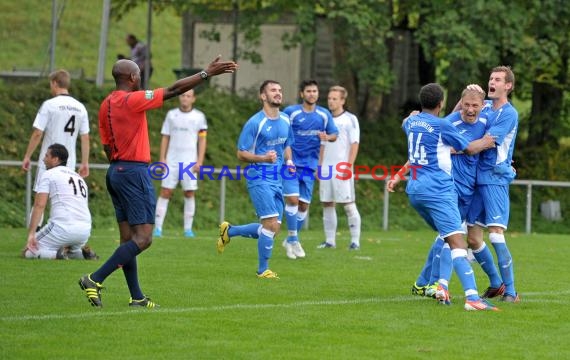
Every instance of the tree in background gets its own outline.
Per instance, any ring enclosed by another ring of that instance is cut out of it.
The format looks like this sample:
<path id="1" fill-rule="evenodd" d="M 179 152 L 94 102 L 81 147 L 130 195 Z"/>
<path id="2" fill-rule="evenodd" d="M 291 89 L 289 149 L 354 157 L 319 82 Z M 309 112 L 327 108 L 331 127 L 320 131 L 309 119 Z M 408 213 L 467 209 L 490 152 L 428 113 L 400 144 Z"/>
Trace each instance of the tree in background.
<path id="1" fill-rule="evenodd" d="M 173 0 L 167 2 L 154 0 L 153 5 L 158 12 L 168 7 L 174 7 L 178 13 L 191 12 L 205 21 L 215 23 L 215 19 L 224 18 L 235 10 L 238 2 L 239 14 L 233 14 L 237 19 L 237 31 L 242 34 L 244 41 L 237 46 L 235 61 L 248 60 L 255 64 L 263 61 L 255 49 L 261 38 L 260 25 L 275 22 L 285 15 L 293 18 L 297 26 L 297 31 L 284 37 L 283 44 L 285 49 L 300 45 L 314 47 L 317 40 L 316 30 L 319 20 L 325 20 L 333 34 L 335 75 L 348 89 L 350 97 L 348 101 L 350 108 L 361 115 L 374 114 L 366 116 L 376 118 L 382 107 L 381 95 L 388 92 L 394 79 L 387 59 L 386 38 L 390 37 L 391 16 L 389 2 L 381 2 L 373 0 L 333 0 L 329 1 L 275 0 L 258 1 L 246 0 L 222 0 L 200 1 Z M 113 4 L 113 14 L 119 17 L 134 7 L 146 2 L 146 0 L 115 0 Z M 219 42 L 219 34 L 213 25 L 210 32 L 200 35 Z"/>
<path id="2" fill-rule="evenodd" d="M 557 147 L 559 136 L 569 134 L 570 119 L 569 111 L 569 99 L 563 97 L 570 89 L 568 73 L 569 69 L 570 47 L 570 9 L 567 2 L 562 0 L 553 0 L 549 1 L 528 1 L 530 7 L 527 11 L 534 14 L 529 20 L 521 41 L 526 45 L 517 56 L 522 71 L 520 75 L 523 81 L 523 95 L 532 101 L 526 146 L 532 148 L 546 146 Z"/>
<path id="3" fill-rule="evenodd" d="M 502 64 L 513 66 L 517 79 L 515 95 L 520 99 L 532 101 L 530 118 L 523 122 L 527 133 L 526 146 L 556 145 L 562 130 L 568 130 L 568 101 L 563 95 L 569 91 L 568 76 L 570 37 L 570 10 L 565 0 L 533 0 L 505 3 L 479 0 L 443 1 L 434 2 L 425 0 L 418 8 L 422 20 L 417 32 L 417 38 L 437 67 L 442 81 L 449 91 L 448 111 L 454 104 L 465 83 L 477 82 L 486 85 L 489 68 Z"/>
<path id="4" fill-rule="evenodd" d="M 348 91 L 347 107 L 351 109 L 361 117 L 371 119 L 377 119 L 382 108 L 382 95 L 389 92 L 394 80 L 388 56 L 389 51 L 386 40 L 391 37 L 391 17 L 390 2 L 383 2 L 372 0 L 335 0 L 310 2 L 299 0 L 292 2 L 285 2 L 291 5 L 298 27 L 295 33 L 284 39 L 288 46 L 299 44 L 314 46 L 317 40 L 315 27 L 318 19 L 324 19 L 333 35 L 334 58 L 332 60 L 336 82 L 342 84 Z"/>
<path id="5" fill-rule="evenodd" d="M 263 61 L 255 50 L 261 36 L 260 25 L 278 21 L 281 16 L 291 13 L 298 31 L 283 37 L 284 48 L 300 45 L 314 46 L 318 40 L 315 29 L 324 20 L 333 35 L 335 80 L 345 86 L 349 92 L 348 106 L 362 118 L 377 121 L 381 115 L 394 114 L 404 103 L 415 99 L 416 87 L 426 82 L 439 81 L 448 91 L 447 113 L 451 110 L 465 85 L 471 83 L 486 85 L 490 69 L 499 64 L 511 65 L 517 76 L 515 96 L 532 102 L 530 120 L 522 114 L 521 136 L 526 136 L 526 145 L 533 147 L 549 144 L 556 145 L 558 136 L 569 134 L 568 74 L 570 10 L 565 0 L 526 0 L 514 2 L 491 2 L 483 0 L 424 0 L 412 1 L 342 0 L 316 1 L 294 0 L 183 0 L 161 1 L 152 2 L 158 11 L 172 5 L 180 13 L 190 11 L 205 20 L 219 19 L 220 14 L 239 10 L 237 17 L 237 28 L 245 40 L 238 47 L 236 60 L 247 59 L 255 63 Z M 114 13 L 119 15 L 148 0 L 114 0 L 113 6 Z M 214 26 L 208 36 L 216 41 L 216 32 Z M 403 45 L 401 39 L 411 34 L 411 41 Z"/>

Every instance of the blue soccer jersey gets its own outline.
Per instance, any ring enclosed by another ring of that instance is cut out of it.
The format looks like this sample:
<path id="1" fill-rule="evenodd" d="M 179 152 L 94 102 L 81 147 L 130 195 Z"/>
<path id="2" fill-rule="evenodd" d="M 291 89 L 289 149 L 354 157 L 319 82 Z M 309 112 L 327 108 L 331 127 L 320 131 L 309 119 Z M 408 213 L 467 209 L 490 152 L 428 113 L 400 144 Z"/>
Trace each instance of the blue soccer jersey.
<path id="1" fill-rule="evenodd" d="M 496 137 L 495 143 L 496 147 L 481 152 L 478 166 L 477 177 L 477 184 L 483 184 L 508 185 L 514 179 L 515 174 L 511 167 L 512 159 L 518 127 L 518 113 L 514 107 L 509 103 L 505 104 L 497 110 L 493 110 L 492 101 L 486 101 L 485 105 L 481 113 L 488 118 L 487 132 L 491 135 Z"/>
<path id="2" fill-rule="evenodd" d="M 293 160 L 297 168 L 304 167 L 312 170 L 316 170 L 318 163 L 321 142 L 318 135 L 322 130 L 329 135 L 338 134 L 338 130 L 333 120 L 329 110 L 317 105 L 315 111 L 311 112 L 305 112 L 301 104 L 297 104 L 289 106 L 283 110 L 290 118 L 295 139 L 295 143 L 292 147 Z"/>
<path id="3" fill-rule="evenodd" d="M 410 171 L 410 177 L 406 189 L 407 194 L 431 194 L 436 195 L 446 192 L 454 191 L 454 184 L 452 174 L 451 147 L 458 151 L 464 150 L 469 144 L 467 140 L 450 122 L 427 113 L 423 112 L 407 119 L 402 126 L 408 138 L 408 152 L 410 165 L 416 167 Z"/>
<path id="4" fill-rule="evenodd" d="M 452 154 L 451 158 L 452 162 L 453 176 L 456 186 L 464 186 L 473 191 L 476 182 L 477 166 L 478 166 L 479 154 L 472 155 L 464 154 Z M 448 115 L 445 119 L 452 123 L 467 140 L 469 142 L 482 138 L 484 136 L 487 124 L 487 120 L 485 116 L 481 116 L 473 123 L 469 123 L 462 120 L 460 111 Z"/>
<path id="5" fill-rule="evenodd" d="M 281 111 L 278 118 L 274 119 L 268 118 L 263 110 L 250 117 L 244 126 L 238 140 L 238 150 L 245 151 L 258 155 L 264 155 L 269 151 L 274 150 L 277 154 L 277 161 L 274 163 L 257 163 L 251 164 L 246 177 L 248 183 L 248 187 L 254 186 L 260 183 L 272 183 L 281 187 L 281 176 L 279 176 L 283 162 L 283 156 L 285 148 L 291 146 L 294 140 L 289 117 Z"/>

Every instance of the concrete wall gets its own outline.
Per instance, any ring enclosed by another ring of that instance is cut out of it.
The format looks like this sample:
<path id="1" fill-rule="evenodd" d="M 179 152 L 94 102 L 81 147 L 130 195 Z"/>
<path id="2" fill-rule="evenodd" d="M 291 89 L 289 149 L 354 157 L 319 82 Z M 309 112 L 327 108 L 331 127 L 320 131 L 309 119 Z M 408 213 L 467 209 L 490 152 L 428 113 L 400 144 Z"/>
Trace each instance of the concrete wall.
<path id="1" fill-rule="evenodd" d="M 284 50 L 281 39 L 284 33 L 295 31 L 294 25 L 280 24 L 273 25 L 261 25 L 262 36 L 261 43 L 255 50 L 260 53 L 263 60 L 262 64 L 254 64 L 244 60 L 238 61 L 240 67 L 236 75 L 236 83 L 238 91 L 245 90 L 258 91 L 260 84 L 265 80 L 269 79 L 279 81 L 283 87 L 284 103 L 292 104 L 297 102 L 298 87 L 301 71 L 301 48 L 297 47 L 290 50 Z M 217 54 L 221 54 L 224 59 L 230 59 L 232 55 L 232 24 L 217 24 L 216 28 L 220 33 L 221 42 L 211 42 L 199 36 L 202 31 L 210 30 L 212 25 L 208 23 L 194 22 L 193 35 L 192 68 L 204 68 Z M 230 88 L 232 79 L 230 75 L 224 75 L 210 80 L 215 84 L 224 87 Z"/>

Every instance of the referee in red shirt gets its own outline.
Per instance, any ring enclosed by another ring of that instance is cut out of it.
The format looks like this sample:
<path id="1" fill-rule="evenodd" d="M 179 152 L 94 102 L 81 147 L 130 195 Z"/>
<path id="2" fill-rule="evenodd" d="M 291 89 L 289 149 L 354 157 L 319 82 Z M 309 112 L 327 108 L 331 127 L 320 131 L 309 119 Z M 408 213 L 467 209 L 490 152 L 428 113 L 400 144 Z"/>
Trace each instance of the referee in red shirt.
<path id="1" fill-rule="evenodd" d="M 106 185 L 112 200 L 119 226 L 121 244 L 102 266 L 94 272 L 81 277 L 79 283 L 92 306 L 102 307 L 101 292 L 103 281 L 118 268 L 122 268 L 131 296 L 129 306 L 148 308 L 154 308 L 159 306 L 145 296 L 139 286 L 136 256 L 151 246 L 155 215 L 156 199 L 153 185 L 147 171 L 148 164 L 151 160 L 146 111 L 161 107 L 164 100 L 176 97 L 214 76 L 226 73 L 232 73 L 238 68 L 234 61 L 220 61 L 219 55 L 203 71 L 175 82 L 170 87 L 151 90 L 141 90 L 141 71 L 135 62 L 125 59 L 117 61 L 113 66 L 112 73 L 117 88 L 103 100 L 99 112 L 99 126 L 102 143 L 110 164 L 106 177 Z"/>

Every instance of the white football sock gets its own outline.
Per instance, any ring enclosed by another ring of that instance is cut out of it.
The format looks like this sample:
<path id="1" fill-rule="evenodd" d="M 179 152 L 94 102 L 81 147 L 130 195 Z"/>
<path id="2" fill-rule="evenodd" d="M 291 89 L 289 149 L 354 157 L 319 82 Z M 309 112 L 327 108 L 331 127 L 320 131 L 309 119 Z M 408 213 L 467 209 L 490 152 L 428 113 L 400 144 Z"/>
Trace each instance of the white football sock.
<path id="1" fill-rule="evenodd" d="M 356 244 L 356 245 L 360 246 L 361 222 L 361 217 L 354 202 L 343 206 L 348 220 L 349 229 L 351 237 L 351 242 Z"/>
<path id="2" fill-rule="evenodd" d="M 155 227 L 162 229 L 165 217 L 167 212 L 169 201 L 170 200 L 159 196 L 157 200 L 155 219 Z"/>
<path id="3" fill-rule="evenodd" d="M 192 230 L 193 223 L 193 219 L 195 212 L 195 200 L 194 196 L 190 197 L 185 197 L 184 200 L 184 230 Z"/>
<path id="4" fill-rule="evenodd" d="M 323 222 L 325 237 L 325 241 L 330 244 L 336 246 L 337 217 L 336 209 L 333 205 L 333 207 L 323 207 Z"/>

